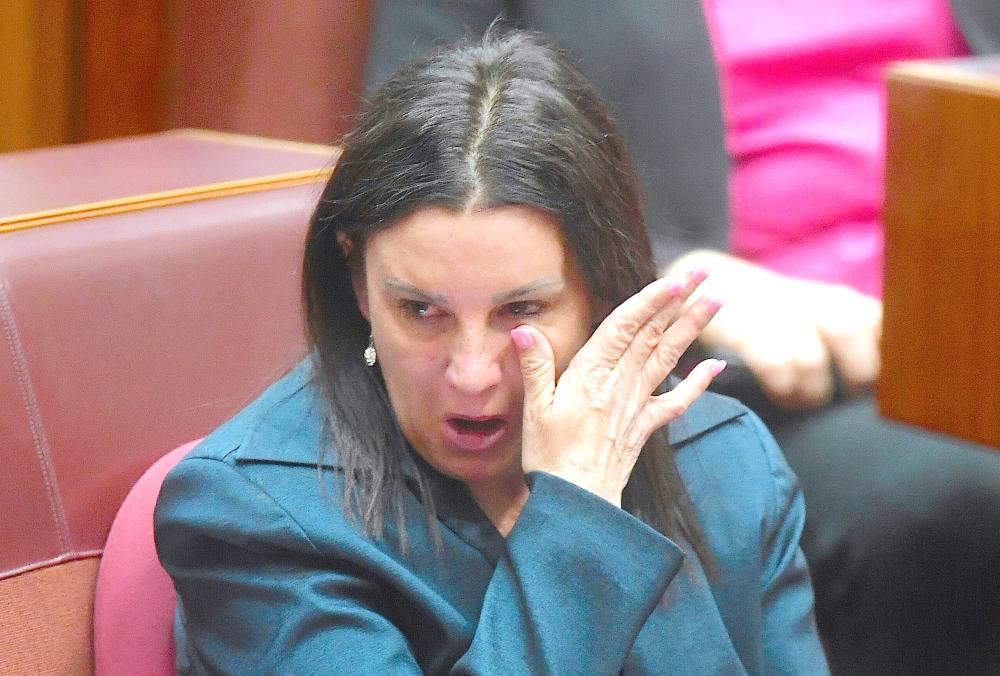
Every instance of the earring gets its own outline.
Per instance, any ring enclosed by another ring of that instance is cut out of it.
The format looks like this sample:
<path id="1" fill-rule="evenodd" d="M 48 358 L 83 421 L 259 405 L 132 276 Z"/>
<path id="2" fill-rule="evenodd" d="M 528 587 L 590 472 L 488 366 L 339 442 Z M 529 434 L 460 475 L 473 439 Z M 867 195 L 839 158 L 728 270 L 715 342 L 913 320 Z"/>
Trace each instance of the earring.
<path id="1" fill-rule="evenodd" d="M 377 355 L 373 339 L 373 335 L 370 335 L 368 344 L 363 353 L 365 363 L 369 367 L 373 367 L 376 363 L 377 359 Z"/>

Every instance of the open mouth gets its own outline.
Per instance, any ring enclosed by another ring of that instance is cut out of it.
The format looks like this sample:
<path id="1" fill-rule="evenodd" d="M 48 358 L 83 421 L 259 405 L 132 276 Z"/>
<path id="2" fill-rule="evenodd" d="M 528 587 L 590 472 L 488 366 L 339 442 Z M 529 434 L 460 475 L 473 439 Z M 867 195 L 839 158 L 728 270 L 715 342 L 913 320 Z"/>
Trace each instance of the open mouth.
<path id="1" fill-rule="evenodd" d="M 447 418 L 443 426 L 445 438 L 460 449 L 471 451 L 479 451 L 487 449 L 497 443 L 504 435 L 508 426 L 506 420 L 499 416 L 486 416 L 473 418 L 456 416 Z"/>
<path id="2" fill-rule="evenodd" d="M 467 433 L 490 434 L 498 430 L 503 424 L 502 418 L 489 418 L 480 420 L 476 420 L 457 418 L 451 418 L 448 422 L 463 433 Z"/>

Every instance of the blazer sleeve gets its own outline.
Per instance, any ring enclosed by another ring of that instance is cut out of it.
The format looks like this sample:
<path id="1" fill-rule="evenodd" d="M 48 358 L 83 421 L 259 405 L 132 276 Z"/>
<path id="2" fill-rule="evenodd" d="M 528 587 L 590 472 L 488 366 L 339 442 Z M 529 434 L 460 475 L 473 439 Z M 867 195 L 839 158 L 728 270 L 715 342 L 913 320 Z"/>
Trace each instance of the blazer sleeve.
<path id="1" fill-rule="evenodd" d="M 783 674 L 829 674 L 826 658 L 819 638 L 814 611 L 814 599 L 807 563 L 799 544 L 805 521 L 805 502 L 797 479 L 767 428 L 754 413 L 748 413 L 760 439 L 769 465 L 773 490 L 762 536 L 762 635 L 761 639 L 764 673 Z"/>
<path id="2" fill-rule="evenodd" d="M 678 256 L 694 248 L 728 249 L 730 225 L 728 195 L 729 160 L 725 148 L 719 82 L 705 18 L 699 0 L 651 3 L 624 3 L 605 0 L 377 0 L 365 79 L 368 93 L 407 61 L 435 44 L 482 34 L 494 18 L 501 15 L 523 28 L 540 31 L 567 52 L 615 115 L 637 168 L 644 195 L 646 220 L 657 265 L 663 269 Z"/>
<path id="3" fill-rule="evenodd" d="M 319 551 L 292 518 L 270 496 L 228 464 L 212 459 L 188 459 L 179 464 L 166 479 L 156 511 L 156 542 L 161 561 L 174 580 L 179 600 L 175 629 L 178 673 L 256 673 L 275 670 L 281 673 L 423 673 L 405 635 L 391 621 L 382 589 L 356 556 Z M 472 643 L 451 668 L 454 674 L 577 673 L 618 673 L 638 633 L 680 566 L 682 553 L 673 543 L 627 514 L 586 491 L 549 475 L 531 475 L 532 492 L 489 583 Z"/>

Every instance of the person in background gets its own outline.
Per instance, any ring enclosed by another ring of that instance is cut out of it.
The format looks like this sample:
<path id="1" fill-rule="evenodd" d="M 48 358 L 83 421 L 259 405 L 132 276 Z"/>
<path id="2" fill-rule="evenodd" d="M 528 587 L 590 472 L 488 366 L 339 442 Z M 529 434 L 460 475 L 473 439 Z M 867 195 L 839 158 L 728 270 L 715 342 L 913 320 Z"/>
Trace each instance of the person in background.
<path id="1" fill-rule="evenodd" d="M 879 369 L 885 66 L 891 61 L 1000 51 L 1000 4 L 987 0 L 849 0 L 833 3 L 810 0 L 684 0 L 657 3 L 591 0 L 446 1 L 378 0 L 366 78 L 371 87 L 405 59 L 438 41 L 481 32 L 497 17 L 546 33 L 568 53 L 611 105 L 639 168 L 658 267 L 666 276 L 701 267 L 711 268 L 713 291 L 728 301 L 699 339 L 695 353 L 729 357 L 730 367 L 712 387 L 741 397 L 765 418 L 801 479 L 810 507 L 803 544 L 814 577 L 819 625 L 834 670 L 844 673 L 1000 673 L 1000 457 L 992 451 L 881 420 L 871 390 Z"/>
<path id="2" fill-rule="evenodd" d="M 194 449 L 166 476 L 155 510 L 157 551 L 178 592 L 175 633 L 180 673 L 535 674 L 825 674 L 828 670 L 816 629 L 808 570 L 798 543 L 805 511 L 796 480 L 760 419 L 736 401 L 703 392 L 726 364 L 709 358 L 683 378 L 665 381 L 681 355 L 720 308 L 718 300 L 699 291 L 704 270 L 657 280 L 634 171 L 623 141 L 593 89 L 562 55 L 535 34 L 494 31 L 475 44 L 457 44 L 403 68 L 364 106 L 314 214 L 305 244 L 303 291 L 312 350 L 306 361 Z"/>

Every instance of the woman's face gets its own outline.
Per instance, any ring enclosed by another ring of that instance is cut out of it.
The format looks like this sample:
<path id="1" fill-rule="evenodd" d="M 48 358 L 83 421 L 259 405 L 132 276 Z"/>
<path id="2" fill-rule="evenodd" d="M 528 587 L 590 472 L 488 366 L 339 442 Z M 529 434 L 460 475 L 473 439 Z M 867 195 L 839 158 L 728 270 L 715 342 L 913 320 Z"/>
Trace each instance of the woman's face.
<path id="1" fill-rule="evenodd" d="M 488 488 L 490 484 L 522 482 L 520 454 L 523 388 L 518 361 L 509 333 L 516 325 L 532 324 L 546 336 L 554 351 L 557 373 L 561 373 L 592 332 L 593 310 L 584 280 L 564 243 L 558 226 L 540 211 L 525 207 L 505 207 L 467 213 L 427 207 L 369 238 L 366 251 L 364 280 L 354 282 L 362 312 L 371 322 L 378 358 L 394 410 L 403 431 L 415 450 L 438 471 L 474 487 Z"/>

